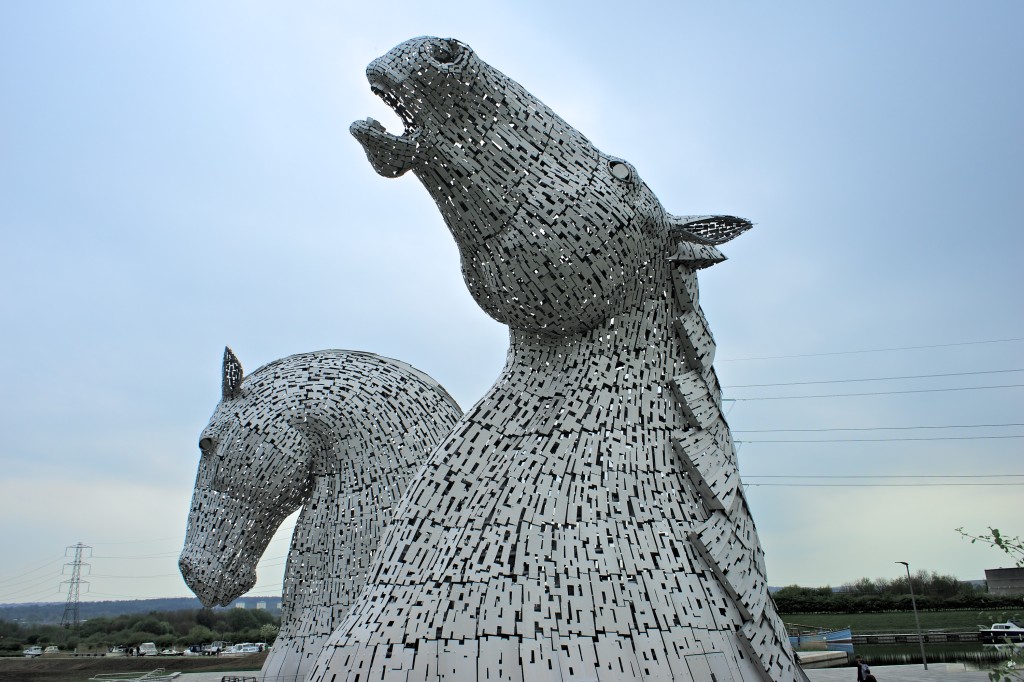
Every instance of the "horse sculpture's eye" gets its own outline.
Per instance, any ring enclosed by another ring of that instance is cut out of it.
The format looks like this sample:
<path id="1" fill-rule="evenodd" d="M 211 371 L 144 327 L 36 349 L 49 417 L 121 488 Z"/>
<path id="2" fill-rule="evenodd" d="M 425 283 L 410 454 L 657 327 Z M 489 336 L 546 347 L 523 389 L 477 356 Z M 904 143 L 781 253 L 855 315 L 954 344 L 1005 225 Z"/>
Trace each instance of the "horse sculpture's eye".
<path id="1" fill-rule="evenodd" d="M 426 56 L 440 64 L 451 64 L 455 62 L 460 55 L 460 49 L 458 43 L 452 40 L 439 40 L 427 44 L 424 48 Z"/>
<path id="2" fill-rule="evenodd" d="M 619 180 L 629 180 L 632 174 L 631 170 L 628 164 L 617 161 L 611 161 L 609 164 L 609 170 L 613 177 Z"/>
<path id="3" fill-rule="evenodd" d="M 213 440 L 209 438 L 202 438 L 199 442 L 199 447 L 201 451 L 205 454 L 212 452 L 214 445 Z"/>

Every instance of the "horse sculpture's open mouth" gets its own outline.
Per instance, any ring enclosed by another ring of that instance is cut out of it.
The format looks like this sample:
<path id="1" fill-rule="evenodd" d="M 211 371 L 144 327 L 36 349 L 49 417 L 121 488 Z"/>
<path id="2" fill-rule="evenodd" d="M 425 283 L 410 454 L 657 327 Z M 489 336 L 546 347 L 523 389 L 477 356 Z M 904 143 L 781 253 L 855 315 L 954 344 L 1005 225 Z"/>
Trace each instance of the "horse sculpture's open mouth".
<path id="1" fill-rule="evenodd" d="M 371 72 L 368 76 L 372 92 L 383 100 L 400 118 L 405 128 L 401 135 L 392 134 L 378 121 L 370 117 L 353 123 L 350 127 L 350 133 L 359 141 L 376 172 L 385 177 L 398 177 L 414 167 L 420 145 L 420 129 L 415 120 L 412 112 L 395 93 L 396 88 Z"/>

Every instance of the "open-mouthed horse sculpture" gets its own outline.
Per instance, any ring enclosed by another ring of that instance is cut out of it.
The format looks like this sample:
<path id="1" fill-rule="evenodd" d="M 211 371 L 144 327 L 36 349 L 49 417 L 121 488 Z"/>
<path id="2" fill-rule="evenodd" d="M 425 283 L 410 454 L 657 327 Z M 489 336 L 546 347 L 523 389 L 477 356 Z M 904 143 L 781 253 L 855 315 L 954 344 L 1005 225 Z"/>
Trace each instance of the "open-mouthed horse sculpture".
<path id="1" fill-rule="evenodd" d="M 294 355 L 265 365 L 246 377 L 232 351 L 225 349 L 221 400 L 199 440 L 201 456 L 180 565 L 185 581 L 206 606 L 225 605 L 255 585 L 257 563 L 282 520 L 301 506 L 289 549 L 283 587 L 281 629 L 262 670 L 264 680 L 304 680 L 313 661 L 361 588 L 384 527 L 390 522 L 394 506 L 427 454 L 447 435 L 462 412 L 454 400 L 430 377 L 401 362 L 362 352 L 330 350 Z"/>
<path id="2" fill-rule="evenodd" d="M 364 590 L 314 666 L 311 680 L 718 680 L 804 680 L 767 590 L 762 552 L 743 492 L 712 362 L 715 346 L 698 302 L 696 271 L 725 260 L 716 247 L 750 227 L 750 222 L 729 216 L 670 216 L 630 164 L 602 152 L 540 101 L 455 39 L 418 38 L 399 45 L 367 68 L 371 88 L 393 107 L 406 126 L 397 136 L 370 118 L 350 127 L 378 173 L 393 178 L 412 170 L 434 199 L 459 248 L 465 281 L 475 300 L 489 315 L 510 327 L 509 360 L 492 389 L 461 420 L 412 481 L 382 542 Z"/>

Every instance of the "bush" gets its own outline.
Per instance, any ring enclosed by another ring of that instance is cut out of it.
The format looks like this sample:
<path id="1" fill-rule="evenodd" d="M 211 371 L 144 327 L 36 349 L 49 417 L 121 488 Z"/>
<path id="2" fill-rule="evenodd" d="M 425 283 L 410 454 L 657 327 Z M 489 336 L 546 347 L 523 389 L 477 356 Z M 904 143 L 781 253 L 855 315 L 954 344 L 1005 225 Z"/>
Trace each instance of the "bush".
<path id="1" fill-rule="evenodd" d="M 219 639 L 231 641 L 272 641 L 280 623 L 272 614 L 264 610 L 222 609 L 214 610 L 205 609 L 174 612 L 155 612 L 144 615 L 128 615 L 92 618 L 76 629 L 67 629 L 54 625 L 22 625 L 18 623 L 0 620 L 0 651 L 18 652 L 30 645 L 59 645 L 63 651 L 76 648 L 103 651 L 112 646 L 136 646 L 143 642 L 153 642 L 161 648 L 205 643 Z"/>

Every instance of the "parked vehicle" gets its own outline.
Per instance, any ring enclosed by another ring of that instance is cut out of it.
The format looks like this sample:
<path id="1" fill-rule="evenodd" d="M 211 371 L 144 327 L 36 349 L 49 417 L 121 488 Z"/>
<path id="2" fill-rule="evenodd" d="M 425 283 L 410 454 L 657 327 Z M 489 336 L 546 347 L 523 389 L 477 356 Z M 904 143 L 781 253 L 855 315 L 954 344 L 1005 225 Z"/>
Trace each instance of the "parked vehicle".
<path id="1" fill-rule="evenodd" d="M 221 640 L 217 640 L 203 646 L 202 649 L 203 653 L 207 655 L 218 655 L 232 646 L 231 642 Z"/>
<path id="2" fill-rule="evenodd" d="M 39 646 L 31 646 L 23 651 L 23 655 L 26 657 L 32 658 L 40 656 L 43 654 L 43 649 Z"/>
<path id="3" fill-rule="evenodd" d="M 153 642 L 148 642 L 140 644 L 138 648 L 137 655 L 140 656 L 154 656 L 158 654 L 158 650 Z"/>
<path id="4" fill-rule="evenodd" d="M 61 652 L 58 647 L 54 645 L 45 647 L 44 654 L 57 654 Z"/>

